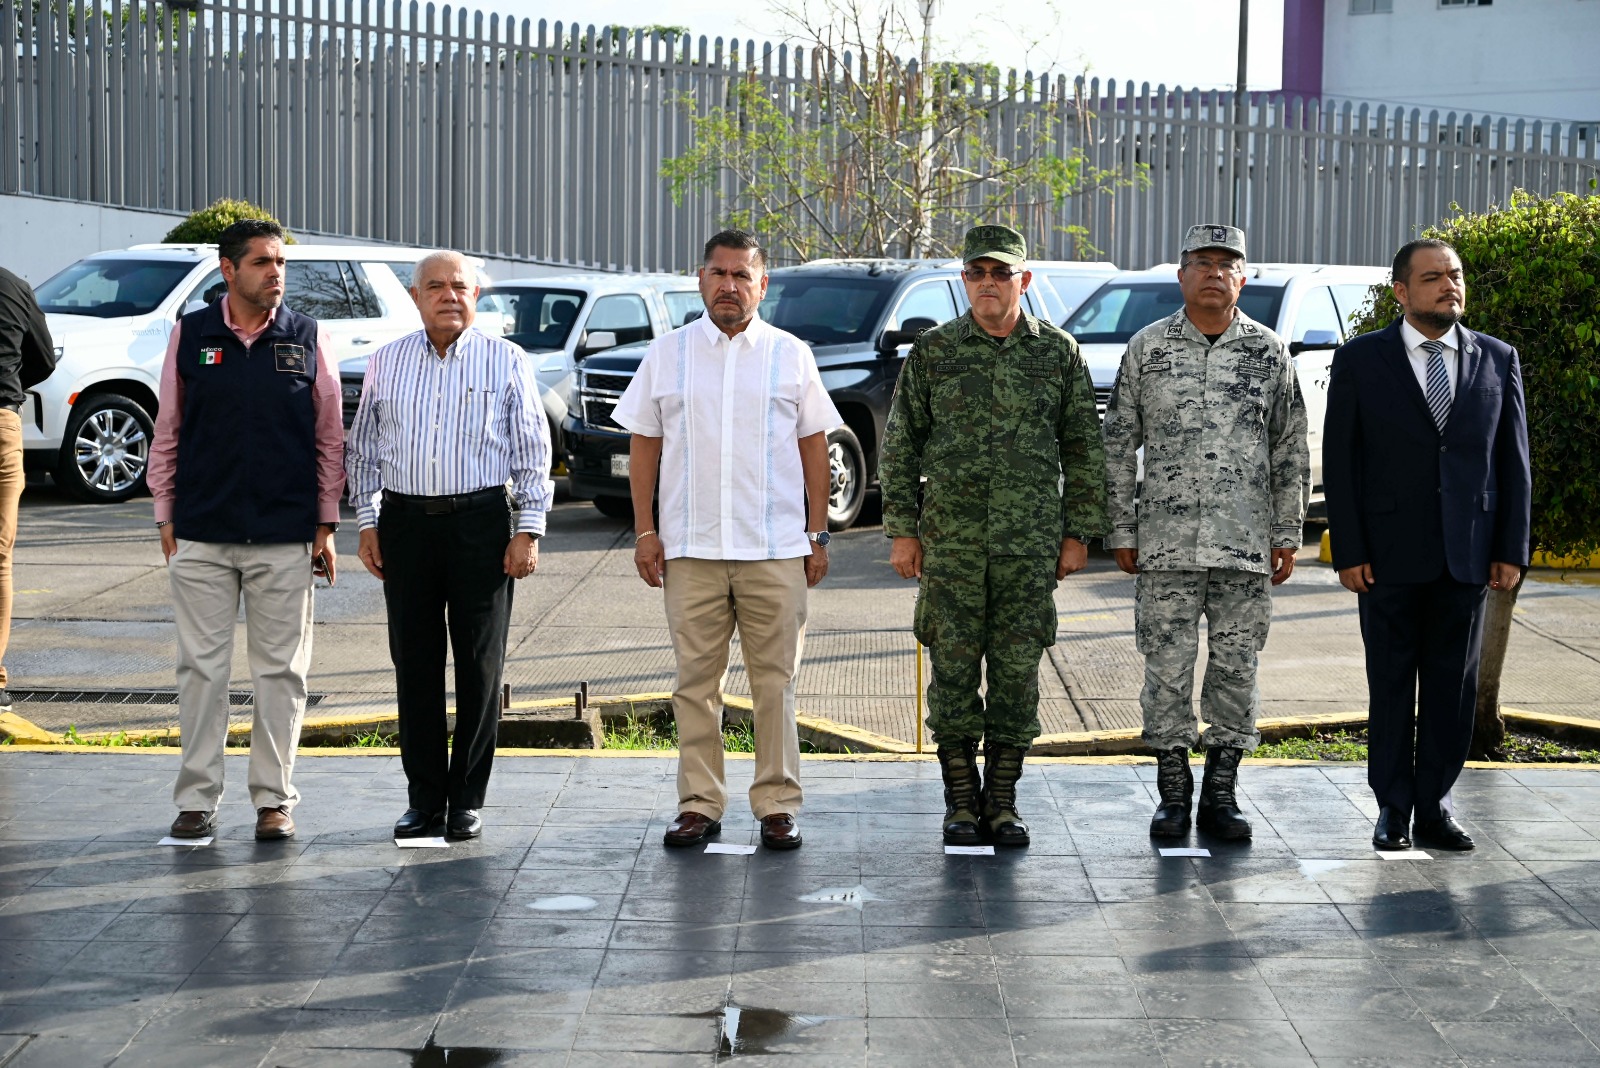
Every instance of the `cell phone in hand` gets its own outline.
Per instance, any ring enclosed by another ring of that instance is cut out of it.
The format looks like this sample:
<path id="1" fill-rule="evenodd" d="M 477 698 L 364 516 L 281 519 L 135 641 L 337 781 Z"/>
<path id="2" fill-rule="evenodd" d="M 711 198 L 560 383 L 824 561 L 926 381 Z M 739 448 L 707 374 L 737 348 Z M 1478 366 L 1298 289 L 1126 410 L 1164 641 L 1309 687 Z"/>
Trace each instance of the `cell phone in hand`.
<path id="1" fill-rule="evenodd" d="M 326 558 L 325 554 L 318 552 L 313 559 L 313 577 L 326 579 L 321 588 L 330 588 L 334 582 L 329 578 Z"/>

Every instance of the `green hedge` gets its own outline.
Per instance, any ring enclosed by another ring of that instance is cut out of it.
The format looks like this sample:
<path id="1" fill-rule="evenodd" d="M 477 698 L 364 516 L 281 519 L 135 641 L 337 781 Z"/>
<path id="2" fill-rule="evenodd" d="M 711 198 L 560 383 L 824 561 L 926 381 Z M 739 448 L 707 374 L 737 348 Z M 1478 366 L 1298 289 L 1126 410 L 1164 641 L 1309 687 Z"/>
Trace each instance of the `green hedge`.
<path id="1" fill-rule="evenodd" d="M 163 240 L 169 243 L 215 243 L 222 232 L 233 223 L 246 219 L 261 219 L 277 222 L 266 210 L 242 200 L 219 199 L 207 207 L 194 211 L 167 234 Z M 286 232 L 285 243 L 294 244 L 294 238 Z"/>
<path id="2" fill-rule="evenodd" d="M 1463 213 L 1423 232 L 1422 236 L 1444 239 L 1458 249 L 1467 283 L 1465 323 L 1473 329 L 1501 338 L 1519 350 L 1527 400 L 1533 481 L 1532 546 L 1557 556 L 1592 553 L 1600 546 L 1600 196 L 1563 193 L 1545 199 L 1518 190 L 1509 207 L 1478 214 Z M 1401 314 L 1390 289 L 1382 285 L 1373 289 L 1373 304 L 1355 327 L 1356 333 L 1382 328 Z"/>

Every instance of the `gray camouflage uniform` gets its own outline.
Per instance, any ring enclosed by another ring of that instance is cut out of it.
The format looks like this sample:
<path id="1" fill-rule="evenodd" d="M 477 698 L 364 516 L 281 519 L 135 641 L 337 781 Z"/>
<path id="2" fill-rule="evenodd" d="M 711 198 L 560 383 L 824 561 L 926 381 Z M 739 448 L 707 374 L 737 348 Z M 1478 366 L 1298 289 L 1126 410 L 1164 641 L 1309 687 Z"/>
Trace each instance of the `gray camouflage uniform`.
<path id="1" fill-rule="evenodd" d="M 1182 309 L 1131 338 L 1108 404 L 1103 426 L 1112 527 L 1107 548 L 1137 548 L 1136 643 L 1147 662 L 1141 698 L 1145 742 L 1159 751 L 1197 743 L 1192 693 L 1200 617 L 1207 618 L 1209 657 L 1201 697 L 1205 747 L 1256 748 L 1257 654 L 1266 641 L 1271 614 L 1271 548 L 1299 548 L 1310 487 L 1306 412 L 1292 361 L 1280 337 L 1237 310 L 1227 331 L 1211 344 Z M 1137 449 L 1144 447 L 1144 482 L 1139 487 Z"/>

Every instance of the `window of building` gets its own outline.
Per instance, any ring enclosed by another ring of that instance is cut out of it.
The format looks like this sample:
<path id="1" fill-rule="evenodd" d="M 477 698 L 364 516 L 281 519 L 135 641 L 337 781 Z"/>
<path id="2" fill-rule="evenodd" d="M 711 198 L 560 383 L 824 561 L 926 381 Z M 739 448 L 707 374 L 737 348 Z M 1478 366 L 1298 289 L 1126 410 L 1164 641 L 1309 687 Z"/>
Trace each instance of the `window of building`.
<path id="1" fill-rule="evenodd" d="M 1381 13 L 1392 13 L 1393 7 L 1393 0 L 1350 0 L 1350 14 L 1355 15 Z"/>
<path id="2" fill-rule="evenodd" d="M 1472 7 L 1491 6 L 1493 0 L 1438 0 L 1440 8 L 1453 7 Z"/>

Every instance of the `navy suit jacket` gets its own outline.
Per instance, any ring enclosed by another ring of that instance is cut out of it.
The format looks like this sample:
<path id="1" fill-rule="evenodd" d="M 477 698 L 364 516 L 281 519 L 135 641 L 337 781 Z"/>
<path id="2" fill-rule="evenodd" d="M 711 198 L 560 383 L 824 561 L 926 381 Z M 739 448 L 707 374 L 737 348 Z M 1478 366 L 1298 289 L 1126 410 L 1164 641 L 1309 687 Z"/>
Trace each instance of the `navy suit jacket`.
<path id="1" fill-rule="evenodd" d="M 1334 566 L 1340 570 L 1370 563 L 1375 582 L 1416 583 L 1431 581 L 1446 573 L 1461 583 L 1486 585 L 1491 561 L 1527 566 L 1530 546 L 1531 482 L 1524 396 L 1517 350 L 1500 340 L 1462 327 L 1459 379 L 1444 433 L 1438 432 L 1410 362 L 1397 320 L 1387 328 L 1355 337 L 1336 351 L 1332 364 L 1323 441 L 1323 476 Z"/>

